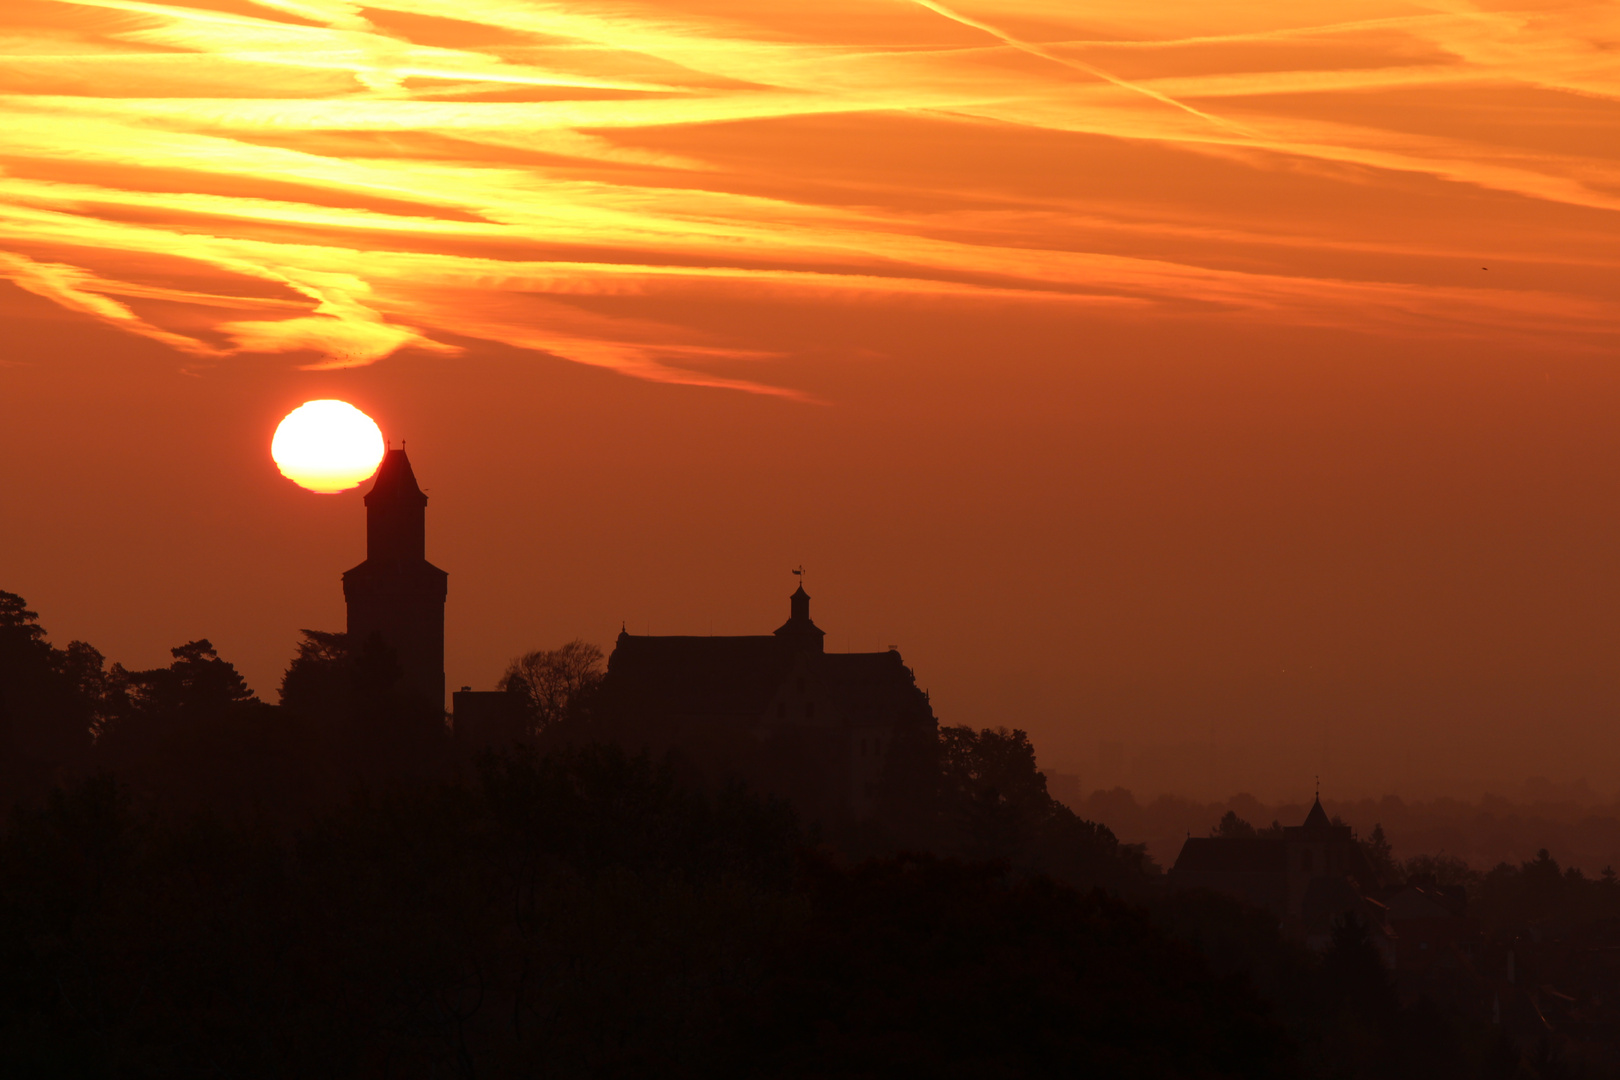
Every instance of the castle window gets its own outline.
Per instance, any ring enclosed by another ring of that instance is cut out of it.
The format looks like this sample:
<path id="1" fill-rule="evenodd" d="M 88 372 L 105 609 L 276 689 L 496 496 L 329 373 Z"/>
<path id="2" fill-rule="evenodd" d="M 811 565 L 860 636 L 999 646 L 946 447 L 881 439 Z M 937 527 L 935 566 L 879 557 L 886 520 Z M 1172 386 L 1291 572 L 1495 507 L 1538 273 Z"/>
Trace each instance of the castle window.
<path id="1" fill-rule="evenodd" d="M 1313 864 L 1312 853 L 1309 849 L 1301 851 L 1301 869 L 1308 873 L 1313 871 Z"/>
<path id="2" fill-rule="evenodd" d="M 812 701 L 807 701 L 805 704 L 805 714 L 806 718 L 814 716 L 815 703 Z"/>
<path id="3" fill-rule="evenodd" d="M 778 718 L 785 718 L 787 709 L 786 702 L 778 702 L 777 714 Z"/>
<path id="4" fill-rule="evenodd" d="M 796 687 L 797 693 L 801 695 L 805 694 L 806 684 L 805 679 L 800 678 L 797 680 Z"/>
<path id="5" fill-rule="evenodd" d="M 863 738 L 860 741 L 860 755 L 865 758 L 868 754 L 868 749 L 867 740 Z"/>

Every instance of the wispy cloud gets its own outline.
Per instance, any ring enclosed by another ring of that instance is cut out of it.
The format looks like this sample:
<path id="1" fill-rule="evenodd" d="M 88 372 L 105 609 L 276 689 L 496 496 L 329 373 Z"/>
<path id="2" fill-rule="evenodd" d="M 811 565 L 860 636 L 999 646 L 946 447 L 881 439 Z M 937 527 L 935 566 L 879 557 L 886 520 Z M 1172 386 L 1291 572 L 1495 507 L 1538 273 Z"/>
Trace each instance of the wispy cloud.
<path id="1" fill-rule="evenodd" d="M 0 273 L 23 289 L 53 301 L 65 308 L 78 312 L 132 333 L 158 341 L 188 355 L 206 357 L 218 355 L 218 350 L 197 339 L 156 327 L 136 316 L 127 305 L 111 298 L 106 294 L 135 291 L 121 283 L 104 281 L 82 268 L 58 263 L 36 261 L 19 254 L 0 252 Z"/>
<path id="2" fill-rule="evenodd" d="M 1518 13 L 1463 4 L 1159 5 L 845 0 L 815 13 L 748 5 L 442 0 L 265 0 L 230 8 L 115 0 L 18 0 L 0 20 L 0 241 L 0 275 L 71 310 L 210 361 L 241 353 L 287 353 L 312 366 L 368 364 L 410 347 L 454 357 L 465 340 L 491 340 L 655 380 L 793 394 L 767 376 L 775 346 L 670 317 L 600 315 L 590 297 L 732 299 L 751 294 L 830 304 L 904 296 L 920 302 L 1066 305 L 1104 317 L 1264 318 L 1390 334 L 1523 336 L 1587 347 L 1614 339 L 1620 307 L 1606 290 L 1620 207 L 1620 55 L 1607 45 L 1620 30 L 1614 5 L 1573 3 Z M 1532 277 L 1468 278 L 1482 255 L 1543 269 Z"/>

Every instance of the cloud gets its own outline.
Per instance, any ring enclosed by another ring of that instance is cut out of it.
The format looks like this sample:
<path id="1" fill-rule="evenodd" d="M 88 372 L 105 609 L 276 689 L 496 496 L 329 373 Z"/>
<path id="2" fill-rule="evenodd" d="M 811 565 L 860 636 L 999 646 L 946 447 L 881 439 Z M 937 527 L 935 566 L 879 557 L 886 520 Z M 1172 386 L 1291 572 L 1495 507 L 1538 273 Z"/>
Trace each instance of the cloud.
<path id="1" fill-rule="evenodd" d="M 1102 80 L 1113 86 L 1139 94 L 1225 129 L 1241 133 L 1242 128 L 1222 118 L 1214 116 L 1160 90 L 1144 84 L 1123 79 L 1094 65 L 1063 56 L 1051 50 L 1017 38 L 991 24 L 963 14 L 934 0 L 912 0 L 916 4 L 951 20 L 984 32 L 1015 49 L 1054 63 L 1069 67 Z"/>
<path id="2" fill-rule="evenodd" d="M 108 298 L 104 293 L 112 291 L 134 291 L 121 283 L 103 281 L 82 268 L 64 264 L 37 262 L 21 254 L 0 252 L 0 274 L 25 290 L 53 301 L 69 310 L 79 312 L 123 330 L 160 342 L 188 355 L 200 357 L 219 356 L 221 351 L 200 340 L 151 325 L 134 314 L 125 304 Z"/>
<path id="3" fill-rule="evenodd" d="M 428 348 L 434 351 L 453 353 L 461 350 L 432 341 L 409 328 L 389 325 L 380 320 L 327 315 L 316 315 L 276 321 L 235 321 L 222 324 L 219 329 L 233 338 L 237 351 L 259 353 L 314 351 L 324 354 L 322 361 L 304 366 L 312 371 L 369 365 L 407 346 Z"/>
<path id="4" fill-rule="evenodd" d="M 1059 304 L 1103 318 L 1247 318 L 1402 335 L 1514 337 L 1585 349 L 1616 336 L 1615 301 L 1594 277 L 1613 265 L 1620 172 L 1609 134 L 1620 119 L 1620 59 L 1607 44 L 1620 29 L 1613 5 L 1558 3 L 1530 14 L 1454 4 L 1436 12 L 1392 4 L 1164 4 L 838 0 L 816 13 L 722 2 L 695 13 L 675 3 L 508 0 L 263 0 L 231 9 L 129 0 L 27 0 L 0 36 L 10 72 L 0 78 L 0 237 L 12 250 L 0 272 L 68 309 L 198 356 L 315 352 L 317 367 L 375 363 L 406 347 L 455 357 L 459 340 L 491 340 L 647 379 L 768 392 L 776 343 L 674 316 L 660 299 L 679 296 L 688 311 L 754 294 L 808 303 Z M 1495 263 L 1540 269 L 1479 281 L 1482 251 Z M 590 307 L 607 296 L 629 306 L 611 319 Z"/>
<path id="5" fill-rule="evenodd" d="M 237 351 L 263 353 L 314 351 L 323 354 L 323 360 L 306 367 L 318 370 L 363 366 L 376 362 L 407 346 L 450 355 L 461 352 L 458 347 L 434 341 L 410 326 L 392 323 L 359 299 L 372 291 L 369 283 L 350 275 L 314 272 L 301 268 L 275 267 L 268 272 L 284 281 L 289 288 L 315 301 L 314 314 L 279 320 L 244 320 L 225 322 L 219 329 L 234 339 Z"/>

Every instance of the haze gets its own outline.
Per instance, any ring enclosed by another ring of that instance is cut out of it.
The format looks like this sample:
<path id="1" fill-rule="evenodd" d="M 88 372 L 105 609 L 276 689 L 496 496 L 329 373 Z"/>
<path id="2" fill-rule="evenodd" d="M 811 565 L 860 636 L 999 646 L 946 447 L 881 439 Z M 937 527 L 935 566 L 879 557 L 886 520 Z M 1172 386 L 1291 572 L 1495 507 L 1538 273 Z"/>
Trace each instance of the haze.
<path id="1" fill-rule="evenodd" d="M 781 621 L 800 564 L 830 650 L 901 648 L 943 723 L 1024 727 L 1047 765 L 1096 786 L 1308 801 L 1315 775 L 1334 796 L 1475 794 L 1541 777 L 1613 796 L 1620 753 L 1619 436 L 1620 18 L 1612 4 L 847 2 L 812 5 L 273 0 L 183 4 L 9 0 L 0 19 L 0 303 L 5 329 L 0 355 L 0 584 L 25 596 L 57 643 L 82 637 L 132 668 L 166 664 L 170 647 L 205 635 L 270 699 L 301 628 L 342 629 L 340 574 L 364 548 L 359 492 L 317 498 L 279 477 L 267 449 L 279 417 L 310 398 L 350 400 L 404 440 L 428 497 L 428 558 L 449 571 L 447 682 L 489 688 L 513 655 L 580 637 L 608 646 L 616 632 L 765 633 Z"/>

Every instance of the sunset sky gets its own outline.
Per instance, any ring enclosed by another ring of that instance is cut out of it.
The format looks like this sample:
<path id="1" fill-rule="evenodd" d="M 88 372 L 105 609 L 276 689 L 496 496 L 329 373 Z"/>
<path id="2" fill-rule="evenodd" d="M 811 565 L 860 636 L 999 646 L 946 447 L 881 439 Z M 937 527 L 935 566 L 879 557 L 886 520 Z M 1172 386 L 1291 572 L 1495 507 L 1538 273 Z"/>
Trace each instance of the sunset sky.
<path id="1" fill-rule="evenodd" d="M 1048 766 L 1109 787 L 1300 798 L 1320 773 L 1325 794 L 1475 794 L 1540 775 L 1616 793 L 1620 735 L 1620 3 L 825 0 L 821 3 L 231 0 L 7 0 L 0 14 L 0 508 L 0 588 L 24 594 L 58 644 L 82 637 L 131 668 L 165 663 L 169 647 L 206 635 L 269 701 L 301 628 L 342 629 L 340 574 L 364 556 L 360 492 L 315 496 L 281 478 L 268 453 L 277 420 L 306 399 L 343 398 L 403 440 L 430 499 L 428 557 L 449 572 L 447 682 L 488 689 L 516 652 L 632 633 L 762 633 L 781 623 L 800 563 L 830 650 L 900 647 L 944 722 L 1026 727 Z"/>

